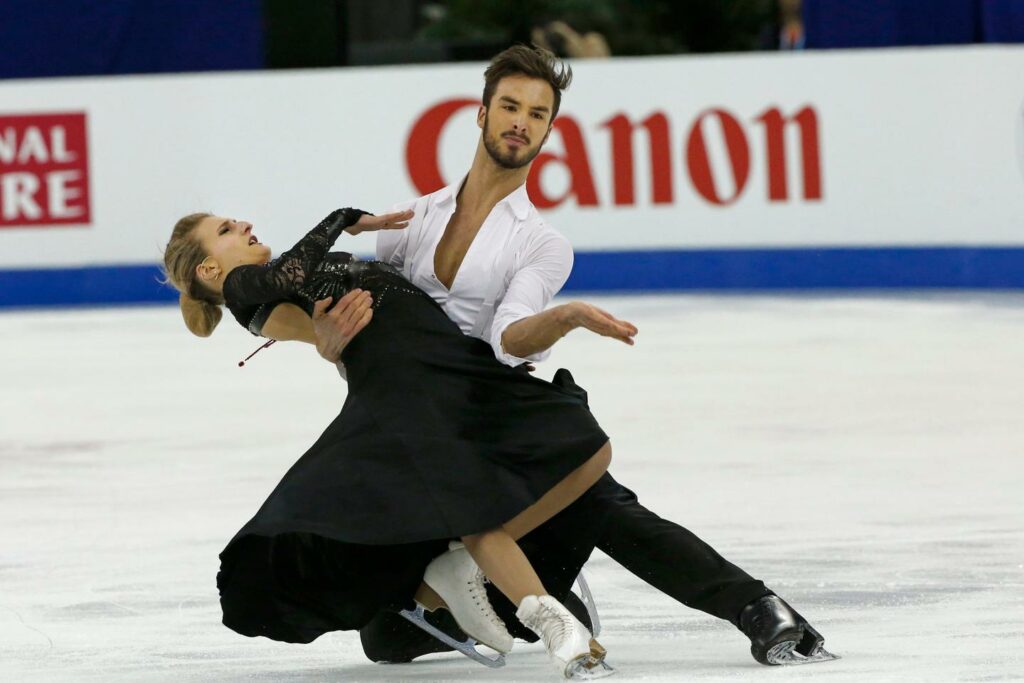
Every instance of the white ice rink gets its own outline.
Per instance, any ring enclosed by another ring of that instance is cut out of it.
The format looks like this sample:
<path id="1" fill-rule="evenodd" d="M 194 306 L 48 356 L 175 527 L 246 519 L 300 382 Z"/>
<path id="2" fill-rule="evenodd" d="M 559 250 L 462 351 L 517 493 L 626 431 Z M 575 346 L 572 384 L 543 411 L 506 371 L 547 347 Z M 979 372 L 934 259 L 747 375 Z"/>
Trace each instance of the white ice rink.
<path id="1" fill-rule="evenodd" d="M 575 331 L 539 373 L 547 377 L 564 364 L 590 392 L 592 408 L 616 446 L 612 471 L 652 509 L 688 527 L 786 598 L 817 626 L 843 660 L 800 668 L 768 669 L 753 663 L 744 637 L 731 626 L 673 602 L 597 553 L 588 568 L 605 629 L 601 639 L 622 680 L 1024 681 L 1024 296 L 950 297 L 656 297 L 603 299 L 598 303 L 641 328 L 635 348 Z M 278 344 L 240 370 L 235 363 L 258 344 L 229 319 L 209 341 L 190 337 L 173 308 L 0 314 L 0 681 L 165 681 L 554 680 L 539 645 L 518 646 L 504 669 L 491 672 L 453 653 L 402 666 L 374 665 L 364 659 L 355 633 L 330 633 L 307 647 L 246 638 L 222 627 L 214 580 L 219 550 L 338 411 L 346 387 L 309 346 Z"/>

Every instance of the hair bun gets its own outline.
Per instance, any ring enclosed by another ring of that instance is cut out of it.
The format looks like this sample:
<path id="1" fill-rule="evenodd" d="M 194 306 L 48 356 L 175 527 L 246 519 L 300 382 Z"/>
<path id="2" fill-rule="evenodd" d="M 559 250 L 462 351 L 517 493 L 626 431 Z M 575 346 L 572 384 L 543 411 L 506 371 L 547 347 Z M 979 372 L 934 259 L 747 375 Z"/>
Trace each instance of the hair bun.
<path id="1" fill-rule="evenodd" d="M 222 311 L 220 307 L 211 303 L 193 298 L 182 291 L 179 295 L 179 304 L 185 324 L 192 333 L 201 337 L 206 337 L 210 336 L 222 318 Z"/>

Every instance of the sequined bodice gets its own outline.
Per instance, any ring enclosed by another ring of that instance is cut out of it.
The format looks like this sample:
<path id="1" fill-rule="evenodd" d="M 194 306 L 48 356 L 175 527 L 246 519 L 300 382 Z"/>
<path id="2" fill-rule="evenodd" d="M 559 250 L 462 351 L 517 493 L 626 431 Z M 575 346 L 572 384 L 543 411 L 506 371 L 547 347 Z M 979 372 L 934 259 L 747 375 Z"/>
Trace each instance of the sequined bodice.
<path id="1" fill-rule="evenodd" d="M 398 270 L 388 264 L 378 261 L 361 261 L 350 256 L 346 259 L 332 258 L 337 254 L 330 254 L 314 275 L 298 292 L 304 303 L 304 308 L 311 314 L 314 303 L 329 296 L 336 301 L 353 289 L 358 288 L 372 292 L 374 299 L 373 308 L 379 308 L 389 294 L 397 291 L 403 293 L 424 295 L 422 291 L 408 283 Z"/>

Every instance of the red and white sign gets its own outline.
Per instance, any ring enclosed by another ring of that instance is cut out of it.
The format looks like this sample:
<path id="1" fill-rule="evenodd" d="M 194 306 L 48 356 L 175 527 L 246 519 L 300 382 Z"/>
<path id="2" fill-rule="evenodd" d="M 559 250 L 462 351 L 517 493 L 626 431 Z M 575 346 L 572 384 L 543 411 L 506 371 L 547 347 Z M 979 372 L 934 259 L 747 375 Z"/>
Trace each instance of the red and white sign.
<path id="1" fill-rule="evenodd" d="M 89 163 L 86 118 L 85 113 L 49 113 L 43 114 L 0 115 L 0 228 L 25 227 L 41 227 L 57 225 L 85 225 L 91 222 L 89 194 Z"/>
<path id="2" fill-rule="evenodd" d="M 546 222 L 567 237 L 578 252 L 743 249 L 1024 246 L 1022 168 L 1024 156 L 1024 46 L 975 46 L 950 48 L 585 60 L 578 63 L 550 138 L 534 163 L 527 189 Z M 283 72 L 0 81 L 0 270 L 157 262 L 177 218 L 202 210 L 254 221 L 260 240 L 282 250 L 333 208 L 353 205 L 376 213 L 457 180 L 468 170 L 481 137 L 476 118 L 485 63 Z M 374 233 L 345 238 L 336 248 L 368 255 L 374 251 Z M 375 106 L 347 106 L 340 93 L 358 92 Z M 39 228 L 85 225 L 89 230 Z"/>
<path id="3" fill-rule="evenodd" d="M 785 202 L 791 198 L 787 183 L 787 154 L 784 142 L 785 128 L 790 125 L 797 127 L 803 201 L 821 201 L 822 191 L 819 120 L 815 107 L 807 105 L 787 117 L 777 106 L 770 106 L 751 118 L 748 126 L 761 129 L 747 132 L 741 120 L 727 109 L 714 107 L 698 113 L 688 126 L 684 142 L 680 145 L 685 171 L 698 197 L 710 205 L 724 206 L 734 203 L 746 189 L 751 171 L 751 147 L 747 135 L 763 135 L 765 185 L 768 202 Z M 528 181 L 529 195 L 539 210 L 555 208 L 572 198 L 578 207 L 596 207 L 604 203 L 620 207 L 636 206 L 634 136 L 639 127 L 646 130 L 649 149 L 652 205 L 677 203 L 670 156 L 676 144 L 672 139 L 672 121 L 665 111 L 655 110 L 637 124 L 621 111 L 598 123 L 596 129 L 610 131 L 609 152 L 613 193 L 602 202 L 596 183 L 585 126 L 573 115 L 564 112 L 553 122 L 554 133 L 561 138 L 563 153 L 542 152 L 536 157 Z M 461 110 L 478 108 L 479 99 L 456 98 L 435 104 L 419 115 L 409 134 L 405 150 L 407 172 L 418 193 L 428 194 L 453 181 L 443 177 L 440 162 L 440 139 L 450 119 Z M 561 165 L 569 178 L 568 190 L 556 198 L 543 184 L 544 170 L 550 165 Z M 709 148 L 712 143 L 717 146 L 731 177 L 730 190 L 727 195 L 715 180 Z M 718 125 L 719 136 L 707 133 L 709 119 Z"/>

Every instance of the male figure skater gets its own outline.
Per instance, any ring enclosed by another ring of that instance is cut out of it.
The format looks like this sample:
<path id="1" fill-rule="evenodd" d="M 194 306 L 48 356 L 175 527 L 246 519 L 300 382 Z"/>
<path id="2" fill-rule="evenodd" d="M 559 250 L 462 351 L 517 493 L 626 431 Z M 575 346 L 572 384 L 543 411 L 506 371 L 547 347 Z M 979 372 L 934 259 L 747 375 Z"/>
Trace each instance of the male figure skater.
<path id="1" fill-rule="evenodd" d="M 525 184 L 532 162 L 547 139 L 572 71 L 546 51 L 517 45 L 495 56 L 485 74 L 485 89 L 476 122 L 482 131 L 472 166 L 463 180 L 399 208 L 414 208 L 417 214 L 406 230 L 378 233 L 377 258 L 402 270 L 406 277 L 434 298 L 463 331 L 490 343 L 498 360 L 516 368 L 545 359 L 555 341 L 579 327 L 632 344 L 637 328 L 587 303 L 572 302 L 545 309 L 565 282 L 572 267 L 572 250 L 567 240 L 544 223 L 526 194 Z M 588 556 L 587 540 L 648 583 L 686 605 L 731 622 L 750 639 L 753 658 L 766 665 L 814 662 L 832 658 L 823 648 L 823 638 L 783 600 L 686 529 L 657 516 L 639 503 L 635 494 L 606 474 L 587 494 L 523 544 L 543 581 L 566 590 Z M 380 615 L 361 632 L 365 653 L 374 661 L 400 662 L 447 648 L 392 613 Z M 321 305 L 313 319 L 321 355 L 334 363 L 365 317 L 350 306 L 340 304 L 327 313 Z M 514 635 L 523 635 L 503 598 L 495 591 L 490 597 Z"/>

